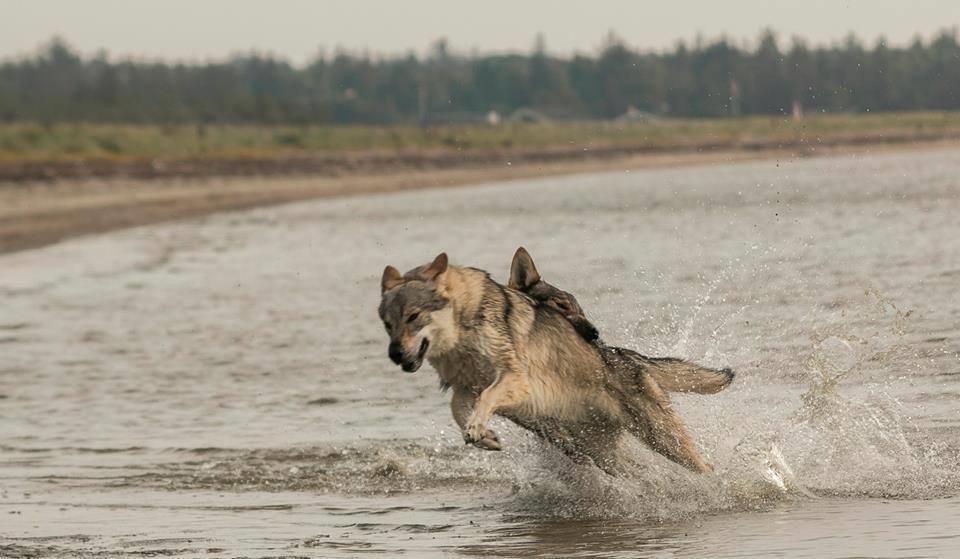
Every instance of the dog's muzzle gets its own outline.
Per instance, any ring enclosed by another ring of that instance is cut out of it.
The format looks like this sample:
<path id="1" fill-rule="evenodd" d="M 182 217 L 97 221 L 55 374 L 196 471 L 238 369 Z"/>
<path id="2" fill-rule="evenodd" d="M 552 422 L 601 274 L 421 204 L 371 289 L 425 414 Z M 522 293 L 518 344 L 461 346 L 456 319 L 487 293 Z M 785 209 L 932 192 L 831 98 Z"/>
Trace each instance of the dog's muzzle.
<path id="1" fill-rule="evenodd" d="M 423 339 L 418 349 L 416 356 L 411 358 L 407 356 L 398 343 L 391 343 L 388 349 L 388 356 L 395 364 L 400 365 L 403 371 L 410 373 L 416 372 L 421 366 L 425 355 L 429 347 L 429 340 Z"/>
<path id="2" fill-rule="evenodd" d="M 403 359 L 403 353 L 401 348 L 398 343 L 391 343 L 388 347 L 388 356 L 395 364 L 400 365 Z"/>

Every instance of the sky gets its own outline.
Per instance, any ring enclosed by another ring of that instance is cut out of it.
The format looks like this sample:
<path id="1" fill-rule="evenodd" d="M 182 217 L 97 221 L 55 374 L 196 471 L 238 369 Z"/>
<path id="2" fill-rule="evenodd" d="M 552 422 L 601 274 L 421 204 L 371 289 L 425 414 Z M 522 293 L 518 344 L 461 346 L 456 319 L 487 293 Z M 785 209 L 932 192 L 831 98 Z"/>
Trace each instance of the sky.
<path id="1" fill-rule="evenodd" d="M 634 48 L 653 50 L 671 48 L 680 38 L 691 42 L 698 34 L 710 40 L 725 35 L 738 43 L 755 40 L 762 28 L 772 28 L 784 41 L 799 35 L 815 45 L 838 41 L 852 31 L 872 45 L 882 35 L 892 44 L 905 44 L 918 34 L 926 39 L 943 28 L 960 26 L 960 0 L 593 0 L 589 1 L 495 0 L 474 1 L 443 0 L 0 0 L 0 59 L 27 55 L 54 36 L 60 36 L 82 52 L 90 55 L 103 48 L 116 57 L 133 57 L 197 62 L 252 51 L 277 55 L 300 64 L 312 58 L 321 48 L 329 53 L 339 48 L 376 54 L 423 53 L 439 38 L 447 38 L 455 51 L 466 52 L 530 51 L 538 32 L 544 35 L 548 51 L 560 55 L 595 52 L 611 30 Z"/>

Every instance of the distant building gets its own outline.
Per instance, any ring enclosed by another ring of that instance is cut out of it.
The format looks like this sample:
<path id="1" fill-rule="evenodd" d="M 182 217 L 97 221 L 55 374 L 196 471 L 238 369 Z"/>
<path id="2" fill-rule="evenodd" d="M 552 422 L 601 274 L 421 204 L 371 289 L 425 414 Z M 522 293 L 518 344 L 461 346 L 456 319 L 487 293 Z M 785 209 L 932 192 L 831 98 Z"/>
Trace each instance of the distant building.
<path id="1" fill-rule="evenodd" d="M 792 105 L 792 116 L 793 120 L 798 121 L 803 118 L 803 113 L 802 106 L 800 102 L 795 100 Z"/>
<path id="2" fill-rule="evenodd" d="M 642 111 L 630 104 L 625 112 L 614 119 L 615 122 L 649 122 L 659 120 L 660 117 L 650 112 Z"/>

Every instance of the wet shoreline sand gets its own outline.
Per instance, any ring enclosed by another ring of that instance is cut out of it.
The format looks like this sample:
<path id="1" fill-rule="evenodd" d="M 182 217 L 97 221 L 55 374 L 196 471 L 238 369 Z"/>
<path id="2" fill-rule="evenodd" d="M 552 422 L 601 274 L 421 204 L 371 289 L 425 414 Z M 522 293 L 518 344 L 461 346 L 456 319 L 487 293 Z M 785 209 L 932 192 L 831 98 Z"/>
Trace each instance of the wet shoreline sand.
<path id="1" fill-rule="evenodd" d="M 154 178 L 127 176 L 58 179 L 44 181 L 0 182 L 0 253 L 40 247 L 77 236 L 221 212 L 280 204 L 309 199 L 365 195 L 410 190 L 461 186 L 484 183 L 617 170 L 628 172 L 634 170 L 720 164 L 754 160 L 791 159 L 832 155 L 926 149 L 958 145 L 958 141 L 951 139 L 928 142 L 900 142 L 887 140 L 839 142 L 820 147 L 755 146 L 737 149 L 700 149 L 635 154 L 623 149 L 567 154 L 551 152 L 549 157 L 506 153 L 482 160 L 445 161 L 444 165 L 348 165 L 333 175 L 315 174 L 308 168 L 300 174 L 276 175 L 283 170 L 240 169 L 247 175 L 222 176 L 160 175 Z"/>

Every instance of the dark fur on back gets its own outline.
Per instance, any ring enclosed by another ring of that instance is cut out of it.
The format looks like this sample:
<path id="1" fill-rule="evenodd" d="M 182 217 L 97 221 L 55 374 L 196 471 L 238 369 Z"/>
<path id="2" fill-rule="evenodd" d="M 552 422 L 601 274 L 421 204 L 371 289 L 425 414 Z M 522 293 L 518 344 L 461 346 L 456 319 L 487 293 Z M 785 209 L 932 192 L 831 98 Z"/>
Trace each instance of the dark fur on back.
<path id="1" fill-rule="evenodd" d="M 582 338 L 589 342 L 599 339 L 599 331 L 586 317 L 584 312 L 578 301 L 571 293 L 561 290 L 542 280 L 529 253 L 523 247 L 519 247 L 514 256 L 511 266 L 511 275 L 508 283 L 509 287 L 524 293 L 531 297 L 537 304 L 553 308 L 566 318 Z"/>

